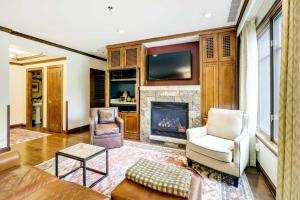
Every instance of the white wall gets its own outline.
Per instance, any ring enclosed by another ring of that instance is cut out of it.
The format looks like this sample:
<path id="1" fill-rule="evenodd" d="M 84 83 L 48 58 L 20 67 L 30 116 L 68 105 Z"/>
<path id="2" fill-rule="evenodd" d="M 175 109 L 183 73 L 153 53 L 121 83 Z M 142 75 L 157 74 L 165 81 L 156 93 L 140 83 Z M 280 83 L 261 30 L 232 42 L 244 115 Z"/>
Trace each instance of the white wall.
<path id="1" fill-rule="evenodd" d="M 25 67 L 13 65 L 10 65 L 10 81 L 9 88 L 10 108 L 10 125 L 22 124 L 26 124 L 26 71 Z"/>
<path id="2" fill-rule="evenodd" d="M 0 148 L 8 147 L 7 142 L 7 106 L 9 103 L 9 50 L 8 52 L 9 46 L 9 34 L 4 32 L 0 32 Z"/>
<path id="3" fill-rule="evenodd" d="M 89 106 L 90 102 L 89 98 L 89 72 L 90 68 L 106 70 L 106 62 L 79 54 L 68 51 L 29 40 L 20 37 L 14 36 L 10 36 L 10 44 L 30 49 L 44 52 L 53 55 L 67 58 L 67 63 L 64 69 L 64 81 L 66 81 L 65 87 L 64 89 L 66 97 L 63 99 L 68 102 L 69 109 L 68 116 L 68 129 L 76 128 L 85 125 L 89 124 Z"/>

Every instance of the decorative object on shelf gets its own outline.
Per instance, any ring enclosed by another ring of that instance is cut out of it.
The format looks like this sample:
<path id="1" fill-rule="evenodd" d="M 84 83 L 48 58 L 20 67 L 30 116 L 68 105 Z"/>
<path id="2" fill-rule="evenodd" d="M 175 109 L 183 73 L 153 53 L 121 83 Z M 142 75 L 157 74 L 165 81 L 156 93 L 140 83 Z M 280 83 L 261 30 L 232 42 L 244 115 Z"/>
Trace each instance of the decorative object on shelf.
<path id="1" fill-rule="evenodd" d="M 131 98 L 131 102 L 135 103 L 136 102 L 136 98 Z"/>
<path id="2" fill-rule="evenodd" d="M 131 97 L 129 95 L 126 100 L 128 101 L 126 102 L 131 102 Z"/>
<path id="3" fill-rule="evenodd" d="M 128 91 L 124 90 L 126 91 L 123 91 L 122 96 L 123 97 L 127 98 L 129 95 Z"/>
<path id="4" fill-rule="evenodd" d="M 122 96 L 120 98 L 121 103 L 122 102 L 126 102 L 126 97 Z"/>

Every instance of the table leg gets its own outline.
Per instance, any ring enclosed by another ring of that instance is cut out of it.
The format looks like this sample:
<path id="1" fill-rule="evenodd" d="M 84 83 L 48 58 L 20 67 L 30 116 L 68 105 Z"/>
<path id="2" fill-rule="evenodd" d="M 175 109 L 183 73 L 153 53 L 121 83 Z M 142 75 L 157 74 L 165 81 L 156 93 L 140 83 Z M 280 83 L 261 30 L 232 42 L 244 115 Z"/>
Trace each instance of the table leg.
<path id="1" fill-rule="evenodd" d="M 86 186 L 86 161 L 83 161 L 83 186 Z"/>
<path id="2" fill-rule="evenodd" d="M 57 178 L 58 176 L 58 154 L 56 154 L 55 157 L 55 174 Z"/>
<path id="3" fill-rule="evenodd" d="M 108 176 L 108 169 L 109 171 L 108 164 L 109 160 L 108 159 L 108 149 L 106 149 L 106 173 Z"/>

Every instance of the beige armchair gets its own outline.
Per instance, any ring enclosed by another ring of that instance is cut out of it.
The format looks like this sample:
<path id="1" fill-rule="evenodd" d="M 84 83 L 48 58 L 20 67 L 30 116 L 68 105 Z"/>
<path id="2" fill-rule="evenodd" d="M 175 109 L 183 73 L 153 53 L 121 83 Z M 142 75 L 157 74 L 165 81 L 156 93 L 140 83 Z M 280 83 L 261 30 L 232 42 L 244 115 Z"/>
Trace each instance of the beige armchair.
<path id="1" fill-rule="evenodd" d="M 248 164 L 249 156 L 249 147 L 248 124 L 248 115 L 243 113 L 243 111 L 235 110 L 217 109 L 211 108 L 208 113 L 208 120 L 206 126 L 197 128 L 192 128 L 187 130 L 187 139 L 186 154 L 189 166 L 195 161 L 199 163 L 229 175 L 233 176 L 234 186 L 238 187 L 238 180 L 244 170 Z"/>

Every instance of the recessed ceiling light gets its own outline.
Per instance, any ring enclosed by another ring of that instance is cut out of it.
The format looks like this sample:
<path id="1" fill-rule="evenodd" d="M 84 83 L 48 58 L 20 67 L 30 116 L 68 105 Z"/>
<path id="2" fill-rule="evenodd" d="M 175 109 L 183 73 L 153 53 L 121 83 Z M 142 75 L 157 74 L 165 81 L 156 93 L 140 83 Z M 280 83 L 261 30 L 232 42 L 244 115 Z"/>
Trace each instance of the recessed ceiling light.
<path id="1" fill-rule="evenodd" d="M 206 12 L 202 15 L 206 18 L 208 18 L 212 16 L 212 13 L 210 12 Z"/>
<path id="2" fill-rule="evenodd" d="M 123 34 L 125 33 L 125 30 L 121 29 L 120 30 L 119 28 L 118 33 Z"/>
<path id="3" fill-rule="evenodd" d="M 155 54 L 154 53 L 153 57 L 157 57 L 159 55 Z"/>
<path id="4" fill-rule="evenodd" d="M 113 6 L 109 6 L 106 8 L 110 11 L 113 10 Z"/>

